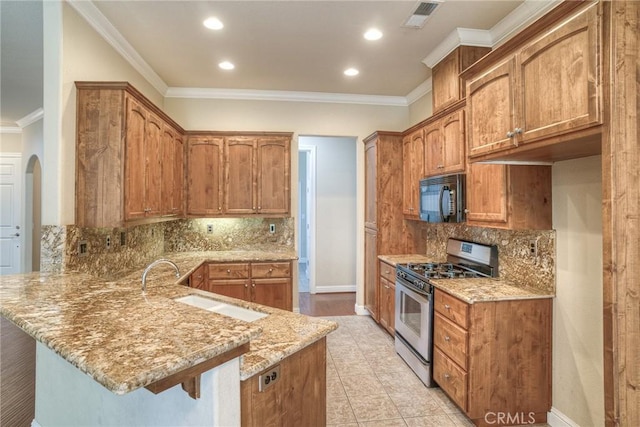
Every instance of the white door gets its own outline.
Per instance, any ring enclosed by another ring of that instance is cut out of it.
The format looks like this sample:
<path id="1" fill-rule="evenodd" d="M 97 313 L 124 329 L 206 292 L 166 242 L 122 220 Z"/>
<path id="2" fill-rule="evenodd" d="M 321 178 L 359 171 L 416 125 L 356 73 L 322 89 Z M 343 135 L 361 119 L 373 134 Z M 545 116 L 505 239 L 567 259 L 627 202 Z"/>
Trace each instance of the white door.
<path id="1" fill-rule="evenodd" d="M 13 274 L 17 274 L 21 272 L 21 243 L 22 239 L 21 208 L 21 197 L 22 193 L 21 176 L 21 155 L 17 154 L 5 154 L 0 157 L 0 275 Z"/>

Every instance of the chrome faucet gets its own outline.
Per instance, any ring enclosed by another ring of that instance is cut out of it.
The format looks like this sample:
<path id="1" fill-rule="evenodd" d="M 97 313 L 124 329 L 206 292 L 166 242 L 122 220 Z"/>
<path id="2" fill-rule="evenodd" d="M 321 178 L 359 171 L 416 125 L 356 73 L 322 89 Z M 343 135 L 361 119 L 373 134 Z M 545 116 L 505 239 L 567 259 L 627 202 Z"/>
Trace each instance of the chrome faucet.
<path id="1" fill-rule="evenodd" d="M 167 259 L 158 259 L 147 266 L 144 271 L 142 275 L 142 291 L 145 292 L 146 290 L 146 279 L 147 275 L 152 268 L 160 264 L 168 264 L 172 266 L 175 270 L 175 274 L 176 278 L 180 278 L 179 268 L 174 262 Z"/>

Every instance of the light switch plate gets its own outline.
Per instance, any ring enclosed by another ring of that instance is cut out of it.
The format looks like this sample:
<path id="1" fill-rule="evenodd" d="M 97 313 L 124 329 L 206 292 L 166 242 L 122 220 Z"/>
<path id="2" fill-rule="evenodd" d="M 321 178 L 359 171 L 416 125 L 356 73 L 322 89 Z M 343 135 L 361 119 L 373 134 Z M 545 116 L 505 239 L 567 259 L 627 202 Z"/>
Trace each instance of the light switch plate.
<path id="1" fill-rule="evenodd" d="M 269 227 L 269 233 L 274 234 L 276 230 L 276 228 L 275 224 L 270 224 Z"/>

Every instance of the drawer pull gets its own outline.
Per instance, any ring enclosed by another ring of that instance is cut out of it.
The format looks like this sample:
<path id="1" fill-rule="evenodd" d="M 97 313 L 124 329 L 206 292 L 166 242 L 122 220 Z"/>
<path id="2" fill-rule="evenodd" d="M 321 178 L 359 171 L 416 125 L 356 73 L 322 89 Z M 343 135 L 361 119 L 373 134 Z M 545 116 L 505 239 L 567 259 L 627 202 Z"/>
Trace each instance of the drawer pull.
<path id="1" fill-rule="evenodd" d="M 445 373 L 444 376 L 445 379 L 448 380 L 450 379 L 450 375 L 447 373 Z"/>
<path id="2" fill-rule="evenodd" d="M 273 272 L 273 268 L 269 268 L 269 271 L 270 273 Z"/>
<path id="3" fill-rule="evenodd" d="M 248 288 L 248 284 L 245 284 L 244 287 L 247 288 Z"/>
<path id="4" fill-rule="evenodd" d="M 227 269 L 227 273 L 230 274 L 231 272 L 231 270 L 229 269 Z"/>
<path id="5" fill-rule="evenodd" d="M 255 288 L 256 284 L 255 286 L 255 283 L 252 283 L 252 288 Z"/>
<path id="6" fill-rule="evenodd" d="M 388 269 L 387 271 L 386 269 L 385 274 L 387 274 L 387 275 L 391 273 Z"/>
<path id="7" fill-rule="evenodd" d="M 447 304 L 444 304 L 444 307 L 446 310 L 450 310 L 451 306 Z"/>
<path id="8" fill-rule="evenodd" d="M 450 337 L 449 336 L 445 336 L 444 339 L 445 341 L 449 342 L 450 341 Z"/>

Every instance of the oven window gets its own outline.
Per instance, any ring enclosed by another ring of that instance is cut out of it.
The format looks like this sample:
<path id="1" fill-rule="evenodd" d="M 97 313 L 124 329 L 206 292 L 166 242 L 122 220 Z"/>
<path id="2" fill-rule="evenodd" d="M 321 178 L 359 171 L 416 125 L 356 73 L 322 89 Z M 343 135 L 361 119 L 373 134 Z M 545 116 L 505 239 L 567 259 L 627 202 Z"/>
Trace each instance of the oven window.
<path id="1" fill-rule="evenodd" d="M 421 336 L 421 303 L 412 298 L 408 295 L 402 291 L 401 296 L 402 296 L 401 307 L 401 313 L 400 317 L 403 324 L 413 331 L 417 336 Z"/>

